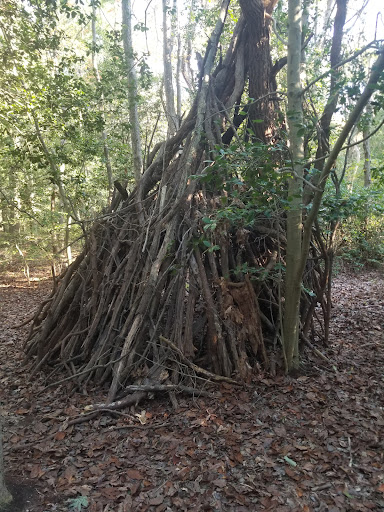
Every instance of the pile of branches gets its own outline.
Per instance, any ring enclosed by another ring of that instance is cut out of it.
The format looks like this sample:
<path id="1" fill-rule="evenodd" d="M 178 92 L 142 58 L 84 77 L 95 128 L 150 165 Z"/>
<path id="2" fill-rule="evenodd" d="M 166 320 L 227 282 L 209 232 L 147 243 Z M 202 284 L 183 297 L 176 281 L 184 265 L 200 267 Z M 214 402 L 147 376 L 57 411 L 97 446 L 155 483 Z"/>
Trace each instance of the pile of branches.
<path id="1" fill-rule="evenodd" d="M 223 62 L 214 67 L 223 21 L 218 21 L 208 45 L 196 98 L 179 131 L 152 151 L 142 179 L 130 194 L 117 183 L 117 191 L 110 210 L 97 220 L 87 234 L 84 250 L 59 278 L 57 288 L 36 314 L 25 349 L 35 372 L 47 363 L 64 365 L 81 386 L 90 380 L 110 384 L 108 402 L 114 401 L 118 390 L 129 384 L 150 382 L 193 385 L 197 374 L 247 379 L 261 365 L 268 370 L 270 366 L 266 339 L 276 350 L 280 329 L 281 305 L 281 279 L 276 264 L 284 260 L 284 215 L 271 219 L 256 215 L 251 224 L 222 222 L 213 230 L 206 230 L 205 218 L 214 218 L 223 200 L 234 201 L 227 190 L 212 190 L 201 178 L 207 174 L 214 150 L 238 135 L 237 128 L 244 119 L 235 105 L 240 103 L 248 70 L 244 63 L 248 38 L 245 21 L 241 17 Z M 321 299 L 321 284 L 318 297 L 302 300 L 306 313 Z M 318 263 L 306 275 L 312 281 L 321 268 Z M 245 268 L 257 269 L 253 274 L 240 270 Z M 253 279 L 259 269 L 263 278 Z"/>

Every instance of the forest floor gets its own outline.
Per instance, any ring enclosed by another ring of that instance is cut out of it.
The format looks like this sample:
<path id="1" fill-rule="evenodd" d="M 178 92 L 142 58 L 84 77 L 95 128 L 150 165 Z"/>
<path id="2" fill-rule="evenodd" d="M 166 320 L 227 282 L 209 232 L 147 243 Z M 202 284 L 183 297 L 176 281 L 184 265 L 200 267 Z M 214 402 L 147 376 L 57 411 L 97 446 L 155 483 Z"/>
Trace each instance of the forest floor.
<path id="1" fill-rule="evenodd" d="M 28 367 L 23 366 L 22 344 L 29 327 L 13 328 L 28 318 L 51 288 L 48 280 L 33 281 L 29 287 L 18 273 L 3 274 L 0 280 L 0 411 L 5 421 L 4 446 L 8 484 L 17 496 L 12 511 L 36 512 L 67 511 L 116 512 L 141 511 L 169 512 L 180 511 L 324 511 L 384 511 L 384 276 L 375 270 L 359 274 L 341 273 L 335 280 L 334 289 L 330 348 L 319 347 L 333 363 L 329 365 L 309 350 L 303 356 L 303 372 L 296 378 L 281 376 L 273 380 L 267 375 L 258 375 L 250 387 L 209 386 L 218 398 L 177 396 L 179 408 L 174 410 L 166 397 L 159 397 L 118 413 L 101 415 L 87 422 L 69 426 L 68 422 L 82 414 L 87 405 L 105 401 L 105 396 L 99 391 L 88 389 L 88 394 L 77 392 L 69 382 L 45 389 L 66 374 L 50 376 L 48 370 L 29 378 Z M 32 271 L 32 276 L 44 276 Z"/>

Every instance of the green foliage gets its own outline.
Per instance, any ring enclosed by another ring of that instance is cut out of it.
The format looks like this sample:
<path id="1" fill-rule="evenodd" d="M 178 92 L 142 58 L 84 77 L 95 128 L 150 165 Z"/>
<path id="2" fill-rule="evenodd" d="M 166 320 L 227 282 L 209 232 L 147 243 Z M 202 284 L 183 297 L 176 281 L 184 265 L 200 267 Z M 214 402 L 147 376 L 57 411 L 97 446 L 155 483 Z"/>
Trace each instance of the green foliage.
<path id="1" fill-rule="evenodd" d="M 84 509 L 88 507 L 89 503 L 88 498 L 85 496 L 79 496 L 79 497 L 72 499 L 68 500 L 69 506 L 69 510 L 73 511 L 74 512 L 80 512 Z"/>
<path id="2" fill-rule="evenodd" d="M 341 250 L 341 257 L 353 266 L 360 267 L 363 265 L 378 267 L 384 266 L 384 223 L 383 219 L 375 215 L 370 215 L 365 220 L 361 220 L 357 217 L 351 217 L 343 226 L 342 230 L 343 242 L 343 246 Z"/>
<path id="3" fill-rule="evenodd" d="M 290 208 L 290 200 L 287 196 L 287 190 L 286 181 L 289 174 L 287 150 L 283 144 L 277 144 L 269 145 L 250 141 L 242 143 L 237 141 L 225 148 L 217 146 L 211 161 L 206 161 L 207 165 L 203 173 L 192 177 L 202 183 L 208 195 L 213 198 L 214 208 L 207 210 L 201 221 L 202 232 L 200 238 L 194 242 L 205 252 L 219 251 L 222 240 L 221 236 L 230 234 L 241 233 L 243 229 L 257 231 L 257 227 L 269 226 L 285 215 L 285 211 Z M 252 279 L 260 282 L 267 278 L 272 279 L 281 275 L 286 269 L 279 263 L 273 268 L 267 271 L 261 267 L 244 262 L 231 271 L 234 275 L 247 274 Z"/>
<path id="4" fill-rule="evenodd" d="M 241 145 L 236 142 L 226 148 L 216 147 L 216 160 L 209 162 L 204 174 L 193 177 L 204 183 L 208 191 L 216 194 L 219 190 L 221 204 L 215 211 L 212 217 L 203 219 L 205 231 L 209 230 L 214 231 L 218 226 L 228 223 L 233 226 L 254 225 L 258 219 L 272 218 L 278 210 L 289 208 L 289 202 L 286 196 L 286 185 L 287 171 L 279 171 L 276 166 L 285 164 L 283 158 L 287 151 L 283 145 L 268 145 L 248 141 Z"/>
<path id="5" fill-rule="evenodd" d="M 354 193 L 349 193 L 347 189 L 343 186 L 341 198 L 328 193 L 325 198 L 321 212 L 320 220 L 326 228 L 337 221 L 341 222 L 340 231 L 337 239 L 338 247 L 338 252 L 343 259 L 355 268 L 359 268 L 364 265 L 370 265 L 375 266 L 384 264 L 384 188 L 355 188 Z"/>
<path id="6" fill-rule="evenodd" d="M 8 136 L 2 140 L 1 155 L 11 157 L 17 154 L 19 161 L 33 169 L 44 171 L 47 179 L 56 184 L 60 177 L 55 173 L 52 163 L 56 166 L 65 165 L 74 170 L 75 174 L 101 153 L 101 148 L 94 144 L 95 140 L 100 139 L 100 133 L 103 128 L 103 123 L 100 111 L 92 106 L 94 96 L 93 87 L 78 71 L 84 64 L 84 56 L 78 54 L 66 46 L 66 37 L 62 30 L 57 29 L 57 17 L 60 13 L 55 10 L 55 3 L 51 2 L 48 9 L 42 11 L 38 4 L 32 3 L 33 15 L 30 11 L 11 3 L 14 8 L 2 13 L 2 27 L 3 39 L 0 45 L 3 56 L 5 75 L 0 82 L 3 101 L 0 101 L 0 117 L 9 120 L 1 125 L 3 134 Z M 52 161 L 50 161 L 42 147 L 34 122 L 39 126 L 42 136 L 47 142 Z M 78 14 L 78 9 L 70 8 L 64 1 L 61 5 L 63 13 L 71 17 Z"/>
<path id="7" fill-rule="evenodd" d="M 115 178 L 130 181 L 129 125 L 123 112 L 127 111 L 127 89 L 119 31 L 110 31 L 92 49 L 90 27 L 85 30 L 85 39 L 79 41 L 75 34 L 91 18 L 91 12 L 80 3 L 31 0 L 27 6 L 17 0 L 9 0 L 0 6 L 0 60 L 3 64 L 0 79 L 0 211 L 1 247 L 13 251 L 14 243 L 27 247 L 29 253 L 51 254 L 53 238 L 57 239 L 57 248 L 61 249 L 64 243 L 65 223 L 68 215 L 86 222 L 93 219 L 107 203 L 108 187 L 102 131 L 108 131 L 108 145 Z M 100 83 L 95 80 L 90 57 L 93 50 L 102 58 Z M 145 60 L 140 60 L 140 78 L 143 86 L 148 87 L 152 79 Z M 79 229 L 72 226 L 72 239 L 79 235 Z"/>

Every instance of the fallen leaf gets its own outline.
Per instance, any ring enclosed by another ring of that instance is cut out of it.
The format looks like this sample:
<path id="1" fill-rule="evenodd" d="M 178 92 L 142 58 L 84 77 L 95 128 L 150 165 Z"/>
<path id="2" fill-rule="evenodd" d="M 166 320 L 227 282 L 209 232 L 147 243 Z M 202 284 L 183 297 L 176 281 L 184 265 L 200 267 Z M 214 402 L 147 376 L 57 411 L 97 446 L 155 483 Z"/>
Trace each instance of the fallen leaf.
<path id="1" fill-rule="evenodd" d="M 144 425 L 148 422 L 147 421 L 148 418 L 145 410 L 142 410 L 140 414 L 138 413 L 135 414 L 135 415 L 139 420 L 142 425 Z"/>
<path id="2" fill-rule="evenodd" d="M 300 451 L 306 451 L 310 449 L 309 447 L 295 444 L 294 447 Z"/>
<path id="3" fill-rule="evenodd" d="M 288 467 L 285 467 L 285 473 L 291 478 L 297 481 L 300 478 L 294 470 Z"/>
<path id="4" fill-rule="evenodd" d="M 32 479 L 39 478 L 45 474 L 45 472 L 41 467 L 40 465 L 37 465 L 33 466 L 30 472 L 30 476 Z"/>
<path id="5" fill-rule="evenodd" d="M 212 484 L 216 486 L 216 487 L 223 488 L 227 486 L 227 484 L 226 480 L 222 479 L 217 479 L 213 481 Z"/>
<path id="6" fill-rule="evenodd" d="M 138 471 L 134 469 L 128 469 L 126 473 L 129 478 L 137 480 L 143 480 L 144 478 L 144 476 Z"/>
<path id="7" fill-rule="evenodd" d="M 153 506 L 159 505 L 163 503 L 164 499 L 164 496 L 160 494 L 156 497 L 149 500 L 149 504 Z"/>
<path id="8" fill-rule="evenodd" d="M 244 459 L 243 455 L 239 452 L 238 452 L 234 454 L 233 457 L 239 464 L 242 464 L 244 460 Z"/>

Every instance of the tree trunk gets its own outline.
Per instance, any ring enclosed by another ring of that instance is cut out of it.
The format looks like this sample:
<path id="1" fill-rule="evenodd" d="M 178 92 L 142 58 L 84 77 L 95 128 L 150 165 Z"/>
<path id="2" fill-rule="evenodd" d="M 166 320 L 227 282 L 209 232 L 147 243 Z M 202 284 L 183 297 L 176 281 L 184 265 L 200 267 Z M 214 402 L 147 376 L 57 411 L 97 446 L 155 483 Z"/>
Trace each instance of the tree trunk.
<path id="1" fill-rule="evenodd" d="M 177 42 L 177 53 L 176 76 L 176 110 L 178 122 L 178 129 L 180 126 L 180 121 L 182 117 L 182 94 L 181 81 L 182 59 L 182 53 L 181 55 L 182 50 L 181 37 L 180 33 L 178 33 Z"/>
<path id="2" fill-rule="evenodd" d="M 347 4 L 348 0 L 336 0 L 337 9 L 334 24 L 330 60 L 330 65 L 332 70 L 328 100 L 318 126 L 318 143 L 316 155 L 316 172 L 313 173 L 312 182 L 316 187 L 319 181 L 319 177 L 323 169 L 325 161 L 325 157 L 329 152 L 329 143 L 331 122 L 337 106 L 339 95 L 339 87 L 337 83 L 338 79 L 338 71 L 337 67 L 341 60 L 341 56 L 343 32 L 347 13 Z M 313 195 L 313 189 L 307 187 L 305 191 L 304 200 L 305 205 L 309 203 Z"/>
<path id="3" fill-rule="evenodd" d="M 64 241 L 64 245 L 66 249 L 67 261 L 68 266 L 71 264 L 73 260 L 72 255 L 72 250 L 70 240 L 70 236 L 72 221 L 72 217 L 68 214 L 66 218 L 66 223 Z"/>
<path id="4" fill-rule="evenodd" d="M 97 54 L 97 44 L 96 21 L 97 12 L 95 3 L 93 0 L 92 5 L 92 64 L 95 78 L 98 84 L 100 84 L 101 80 L 99 71 L 98 67 Z M 111 201 L 114 187 L 113 182 L 113 174 L 109 150 L 107 133 L 103 128 L 102 133 L 103 149 L 107 173 L 108 183 L 108 194 L 109 202 Z M 104 95 L 102 92 L 101 98 L 101 102 L 102 118 L 105 123 L 104 104 Z"/>
<path id="5" fill-rule="evenodd" d="M 0 511 L 6 508 L 8 504 L 13 500 L 12 496 L 8 490 L 5 483 L 4 468 L 3 450 L 2 437 L 2 420 L 0 417 Z"/>
<path id="6" fill-rule="evenodd" d="M 129 100 L 129 117 L 131 128 L 131 140 L 133 160 L 133 167 L 136 184 L 139 182 L 143 169 L 143 163 L 141 143 L 140 126 L 138 115 L 137 101 L 138 101 L 137 81 L 132 36 L 132 11 L 131 0 L 122 0 L 122 33 L 126 66 L 127 73 Z"/>
<path id="7" fill-rule="evenodd" d="M 275 119 L 275 106 L 276 100 L 273 94 L 277 89 L 275 77 L 272 71 L 273 66 L 272 63 L 270 47 L 270 29 L 269 16 L 272 12 L 278 0 L 271 0 L 263 3 L 262 0 L 240 0 L 240 4 L 246 20 L 246 32 L 247 36 L 246 47 L 246 61 L 248 64 L 247 71 L 249 75 L 249 96 L 251 99 L 251 105 L 249 109 L 249 126 L 252 130 L 254 139 L 267 143 L 271 142 L 276 131 Z"/>
<path id="8" fill-rule="evenodd" d="M 363 139 L 366 139 L 363 141 L 364 161 L 364 187 L 368 189 L 371 185 L 371 155 L 370 140 L 369 135 L 371 131 L 371 118 L 373 114 L 372 108 L 369 104 L 366 110 L 367 120 L 366 120 L 363 131 Z"/>
<path id="9" fill-rule="evenodd" d="M 174 18 L 176 17 L 176 13 L 170 14 L 169 0 L 162 0 L 163 14 L 163 63 L 164 71 L 163 80 L 165 96 L 165 111 L 168 127 L 168 137 L 173 135 L 179 127 L 179 121 L 175 107 L 175 97 L 173 83 L 172 54 L 175 41 L 174 26 Z M 168 16 L 172 18 L 170 31 L 168 27 Z M 177 7 L 174 3 L 174 9 Z"/>
<path id="10" fill-rule="evenodd" d="M 287 212 L 287 237 L 286 260 L 285 294 L 283 330 L 283 338 L 287 371 L 298 368 L 299 362 L 298 342 L 299 338 L 299 311 L 301 292 L 300 260 L 298 256 L 301 252 L 302 222 L 302 187 L 304 152 L 302 93 L 300 75 L 301 65 L 302 17 L 301 0 L 289 0 L 288 9 L 288 46 L 287 79 L 288 109 L 288 130 L 289 144 L 292 161 L 292 176 L 289 180 L 288 191 L 289 208 Z"/>

